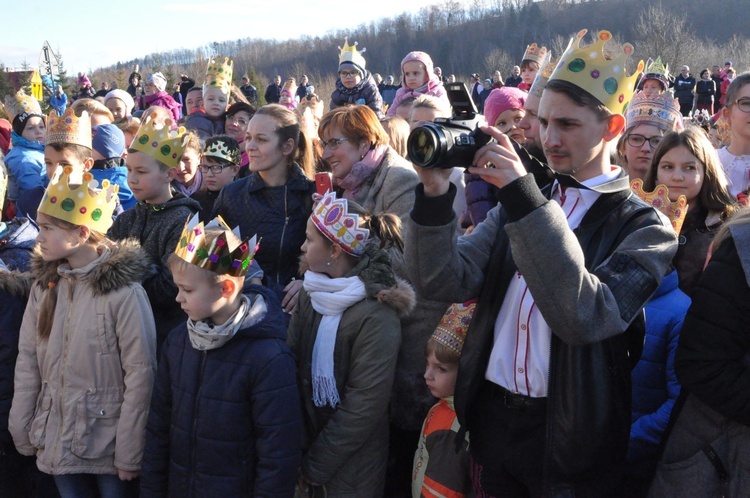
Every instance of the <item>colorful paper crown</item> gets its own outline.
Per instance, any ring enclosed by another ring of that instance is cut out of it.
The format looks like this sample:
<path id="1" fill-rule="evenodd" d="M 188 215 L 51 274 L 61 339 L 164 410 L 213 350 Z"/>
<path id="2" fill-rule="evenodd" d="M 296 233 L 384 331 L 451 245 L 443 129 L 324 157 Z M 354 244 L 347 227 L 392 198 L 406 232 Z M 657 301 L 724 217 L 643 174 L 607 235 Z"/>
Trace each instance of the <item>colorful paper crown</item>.
<path id="1" fill-rule="evenodd" d="M 639 86 L 648 79 L 655 79 L 661 82 L 666 91 L 669 87 L 669 74 L 668 65 L 663 64 L 659 55 L 656 60 L 649 59 L 644 70 L 644 74 L 639 83 Z"/>
<path id="2" fill-rule="evenodd" d="M 339 65 L 347 62 L 355 65 L 363 70 L 366 68 L 366 62 L 362 54 L 367 50 L 364 47 L 361 51 L 357 50 L 358 41 L 351 45 L 348 44 L 348 38 L 345 38 L 345 43 L 343 47 L 337 47 L 340 51 L 339 58 Z"/>
<path id="3" fill-rule="evenodd" d="M 652 125 L 665 132 L 676 131 L 681 131 L 683 128 L 683 121 L 678 100 L 668 93 L 653 95 L 648 98 L 644 92 L 638 92 L 633 97 L 625 113 L 626 121 L 626 129 L 630 129 L 636 126 L 643 125 Z"/>
<path id="4" fill-rule="evenodd" d="M 222 92 L 228 95 L 231 89 L 233 74 L 233 61 L 226 57 L 225 56 L 222 64 L 220 55 L 215 58 L 213 56 L 209 59 L 207 68 L 206 77 L 203 87 L 204 93 L 207 89 L 214 88 L 220 88 Z"/>
<path id="5" fill-rule="evenodd" d="M 156 113 L 153 113 L 144 120 L 137 132 L 131 144 L 130 148 L 148 155 L 161 162 L 171 168 L 177 167 L 184 151 L 188 136 L 184 127 L 174 130 L 171 129 L 172 123 L 172 119 L 166 119 L 162 127 L 156 129 L 155 124 Z"/>
<path id="6" fill-rule="evenodd" d="M 631 183 L 631 188 L 638 197 L 651 206 L 658 210 L 669 218 L 674 230 L 676 234 L 680 233 L 687 211 L 687 200 L 685 195 L 680 195 L 674 203 L 669 200 L 669 193 L 668 188 L 664 185 L 657 185 L 653 192 L 645 192 L 643 189 L 643 180 L 637 179 Z"/>
<path id="7" fill-rule="evenodd" d="M 578 32 L 575 38 L 571 40 L 565 52 L 562 56 L 549 80 L 560 80 L 569 82 L 590 93 L 612 112 L 616 114 L 623 114 L 634 92 L 636 79 L 643 69 L 644 64 L 641 59 L 636 70 L 631 76 L 627 76 L 625 68 L 628 57 L 632 54 L 634 49 L 632 45 L 627 43 L 622 46 L 622 53 L 614 58 L 606 57 L 604 49 L 605 43 L 613 38 L 609 31 L 600 31 L 597 35 L 597 41 L 593 44 L 582 48 L 579 43 L 588 31 L 584 29 Z"/>
<path id="8" fill-rule="evenodd" d="M 457 303 L 451 304 L 445 313 L 430 339 L 442 345 L 450 350 L 456 357 L 460 357 L 467 332 L 473 316 L 476 306 L 476 300 L 463 303 Z"/>
<path id="9" fill-rule="evenodd" d="M 551 75 L 556 67 L 557 61 L 553 60 L 552 57 L 551 51 L 548 51 L 545 56 L 536 75 L 529 92 L 530 95 L 535 95 L 540 98 L 544 90 Z"/>
<path id="10" fill-rule="evenodd" d="M 187 221 L 175 250 L 175 254 L 186 262 L 220 275 L 228 275 L 238 277 L 244 276 L 252 263 L 254 256 L 258 249 L 255 236 L 250 240 L 241 240 L 238 226 L 232 231 L 220 216 L 205 225 L 199 219 L 198 212 Z"/>
<path id="11" fill-rule="evenodd" d="M 531 43 L 533 44 L 528 45 L 524 54 L 522 60 L 529 60 L 537 63 L 541 66 L 548 52 L 547 48 L 543 44 L 540 48 L 536 43 Z"/>
<path id="12" fill-rule="evenodd" d="M 32 96 L 26 95 L 23 89 L 20 89 L 15 95 L 6 95 L 4 104 L 9 121 L 13 122 L 16 116 L 23 115 L 21 114 L 43 116 L 39 102 Z"/>
<path id="13" fill-rule="evenodd" d="M 47 121 L 47 130 L 45 142 L 47 145 L 59 143 L 60 144 L 74 144 L 83 146 L 92 149 L 92 133 L 90 117 L 87 111 L 81 111 L 81 117 L 77 117 L 72 108 L 68 107 L 62 116 L 57 116 L 56 112 L 52 110 Z"/>
<path id="14" fill-rule="evenodd" d="M 345 252 L 359 258 L 364 252 L 370 234 L 369 230 L 359 227 L 359 217 L 355 214 L 348 214 L 348 204 L 346 199 L 337 199 L 335 193 L 331 191 L 326 194 L 314 209 L 311 218 L 323 235 L 331 241 L 340 245 Z"/>
<path id="15" fill-rule="evenodd" d="M 231 144 L 222 138 L 220 137 L 209 138 L 206 144 L 202 156 L 215 158 L 223 162 L 239 165 L 241 161 L 241 151 L 235 144 Z"/>
<path id="16" fill-rule="evenodd" d="M 119 185 L 113 184 L 106 179 L 99 185 L 90 172 L 83 173 L 83 181 L 81 185 L 71 184 L 70 177 L 73 169 L 70 165 L 63 168 L 58 168 L 46 190 L 38 209 L 39 212 L 76 225 L 84 225 L 100 233 L 106 233 L 112 224 L 112 216 L 116 206 L 119 189 Z"/>
<path id="17" fill-rule="evenodd" d="M 296 92 L 296 80 L 292 77 L 291 77 L 285 81 L 282 87 L 281 93 L 286 92 L 291 96 L 294 96 Z"/>

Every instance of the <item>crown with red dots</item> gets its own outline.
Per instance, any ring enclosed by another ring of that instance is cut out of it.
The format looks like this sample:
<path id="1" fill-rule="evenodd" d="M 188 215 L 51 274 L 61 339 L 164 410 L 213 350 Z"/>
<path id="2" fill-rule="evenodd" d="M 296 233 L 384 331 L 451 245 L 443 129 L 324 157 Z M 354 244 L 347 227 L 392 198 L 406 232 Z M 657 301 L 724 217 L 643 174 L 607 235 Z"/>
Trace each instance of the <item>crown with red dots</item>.
<path id="1" fill-rule="evenodd" d="M 259 247 L 256 241 L 258 236 L 254 236 L 249 240 L 241 240 L 238 226 L 232 231 L 220 216 L 205 225 L 199 219 L 198 212 L 192 218 L 188 219 L 174 253 L 186 262 L 220 275 L 228 275 L 238 277 L 244 276 L 247 272 Z"/>
<path id="2" fill-rule="evenodd" d="M 206 78 L 203 87 L 204 93 L 207 89 L 214 88 L 220 88 L 224 94 L 228 95 L 231 89 L 233 74 L 233 61 L 228 57 L 224 57 L 222 63 L 221 56 L 209 58 L 207 67 Z"/>
<path id="3" fill-rule="evenodd" d="M 183 126 L 176 130 L 171 129 L 172 123 L 172 119 L 166 119 L 162 127 L 157 128 L 155 123 L 156 113 L 153 113 L 144 120 L 137 132 L 131 144 L 130 148 L 148 155 L 161 162 L 171 168 L 177 167 L 184 151 L 188 138 L 187 131 Z"/>
<path id="4" fill-rule="evenodd" d="M 631 188 L 638 197 L 651 206 L 658 210 L 669 218 L 674 230 L 676 234 L 679 234 L 688 210 L 686 196 L 681 194 L 675 202 L 670 202 L 668 188 L 664 185 L 657 185 L 653 192 L 647 192 L 643 190 L 643 180 L 637 179 L 631 183 Z"/>
<path id="5" fill-rule="evenodd" d="M 652 125 L 665 132 L 675 131 L 679 131 L 683 130 L 683 119 L 681 114 L 679 101 L 673 97 L 670 93 L 659 94 L 648 97 L 645 92 L 641 91 L 634 95 L 625 113 L 627 130 L 639 125 Z"/>
<path id="6" fill-rule="evenodd" d="M 84 225 L 100 233 L 106 233 L 113 223 L 112 216 L 116 206 L 119 186 L 104 179 L 100 185 L 90 172 L 83 173 L 81 184 L 71 183 L 72 166 L 58 167 L 50 182 L 37 211 L 50 216 L 79 226 Z"/>
<path id="7" fill-rule="evenodd" d="M 217 136 L 219 137 L 213 137 L 206 141 L 206 144 L 203 153 L 203 157 L 210 157 L 218 160 L 221 162 L 239 165 L 241 161 L 241 151 L 235 140 L 231 143 L 225 139 L 230 137 Z"/>
<path id="8" fill-rule="evenodd" d="M 92 148 L 92 133 L 90 117 L 87 111 L 82 111 L 80 117 L 77 117 L 73 109 L 69 106 L 61 117 L 53 109 L 47 119 L 47 131 L 45 141 L 46 145 L 57 144 L 71 144 L 80 145 L 90 149 Z"/>
<path id="9" fill-rule="evenodd" d="M 547 47 L 543 45 L 540 47 L 535 43 L 531 43 L 533 44 L 528 45 L 524 54 L 521 60 L 529 60 L 537 63 L 541 66 L 548 52 Z"/>
<path id="10" fill-rule="evenodd" d="M 533 84 L 529 90 L 529 94 L 541 97 L 544 90 L 551 75 L 556 67 L 557 61 L 552 60 L 552 56 L 551 51 L 548 51 L 545 56 L 535 77 Z"/>
<path id="11" fill-rule="evenodd" d="M 591 94 L 613 113 L 623 115 L 633 95 L 637 78 L 643 70 L 644 63 L 641 59 L 636 70 L 631 76 L 627 75 L 625 66 L 628 58 L 634 51 L 633 45 L 627 43 L 621 46 L 621 54 L 614 56 L 609 49 L 605 50 L 605 44 L 612 39 L 611 32 L 602 30 L 598 32 L 595 43 L 584 47 L 579 46 L 582 39 L 588 31 L 583 29 L 572 39 L 548 81 L 559 80 L 566 81 L 575 85 Z"/>
<path id="12" fill-rule="evenodd" d="M 312 211 L 311 219 L 324 236 L 333 242 L 339 244 L 346 253 L 359 258 L 364 252 L 370 233 L 368 229 L 359 227 L 359 217 L 355 214 L 348 213 L 348 204 L 346 199 L 337 199 L 335 193 L 330 190 L 321 200 Z"/>
<path id="13" fill-rule="evenodd" d="M 460 357 L 467 332 L 473 316 L 476 306 L 476 300 L 472 300 L 464 303 L 457 303 L 451 304 L 443 316 L 440 322 L 431 336 L 430 340 L 442 345 L 457 357 Z"/>

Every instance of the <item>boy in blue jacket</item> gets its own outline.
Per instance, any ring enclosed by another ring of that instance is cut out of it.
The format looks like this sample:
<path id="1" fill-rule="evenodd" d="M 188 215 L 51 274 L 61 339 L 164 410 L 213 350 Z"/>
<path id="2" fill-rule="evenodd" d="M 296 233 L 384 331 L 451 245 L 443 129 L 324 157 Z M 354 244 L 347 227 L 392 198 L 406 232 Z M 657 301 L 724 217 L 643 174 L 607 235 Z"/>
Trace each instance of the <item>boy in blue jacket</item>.
<path id="1" fill-rule="evenodd" d="M 285 343 L 286 323 L 281 307 L 273 292 L 259 285 L 243 285 L 255 251 L 255 241 L 241 241 L 219 217 L 204 227 L 196 215 L 186 225 L 174 254 L 170 255 L 169 266 L 179 291 L 177 300 L 189 317 L 186 323 L 172 331 L 164 344 L 153 392 L 142 468 L 141 497 L 229 496 L 292 497 L 300 463 L 301 419 L 293 356 Z"/>

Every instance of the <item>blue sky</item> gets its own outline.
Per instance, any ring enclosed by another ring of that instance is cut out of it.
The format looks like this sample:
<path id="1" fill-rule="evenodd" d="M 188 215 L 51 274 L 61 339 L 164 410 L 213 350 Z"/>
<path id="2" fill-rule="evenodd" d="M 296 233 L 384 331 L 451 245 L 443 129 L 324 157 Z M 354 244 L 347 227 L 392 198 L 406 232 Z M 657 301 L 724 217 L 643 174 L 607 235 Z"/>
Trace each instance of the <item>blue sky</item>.
<path id="1" fill-rule="evenodd" d="M 47 40 L 55 52 L 60 52 L 68 74 L 93 69 L 156 52 L 182 48 L 195 48 L 213 41 L 233 40 L 241 38 L 287 39 L 307 35 L 321 35 L 332 29 L 352 27 L 381 18 L 394 17 L 405 11 L 414 12 L 428 5 L 435 4 L 437 0 L 378 0 L 367 2 L 356 0 L 348 2 L 293 0 L 278 2 L 271 0 L 181 0 L 130 0 L 116 2 L 81 0 L 75 3 L 45 0 L 26 2 L 18 0 L 6 2 L 2 9 L 4 22 L 0 34 L 0 61 L 8 68 L 20 68 L 24 60 L 36 68 L 43 43 Z"/>

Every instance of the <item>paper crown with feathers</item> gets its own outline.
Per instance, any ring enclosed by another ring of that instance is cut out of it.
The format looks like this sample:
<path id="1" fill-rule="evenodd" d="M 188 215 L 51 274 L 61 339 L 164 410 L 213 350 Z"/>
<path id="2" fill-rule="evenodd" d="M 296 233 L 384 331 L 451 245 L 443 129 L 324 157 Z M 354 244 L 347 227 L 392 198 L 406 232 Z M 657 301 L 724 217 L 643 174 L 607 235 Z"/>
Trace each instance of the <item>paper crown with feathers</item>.
<path id="1" fill-rule="evenodd" d="M 647 192 L 643 190 L 643 180 L 637 179 L 631 182 L 631 188 L 638 197 L 648 204 L 656 209 L 669 218 L 675 232 L 678 236 L 681 229 L 688 209 L 686 196 L 681 194 L 675 202 L 670 202 L 668 188 L 664 185 L 657 185 L 653 192 Z"/>
<path id="2" fill-rule="evenodd" d="M 605 44 L 612 39 L 611 32 L 602 30 L 598 32 L 595 43 L 582 48 L 579 43 L 588 31 L 584 29 L 576 34 L 561 57 L 549 81 L 559 80 L 571 83 L 591 94 L 613 113 L 623 115 L 633 95 L 635 88 L 635 83 L 644 66 L 642 59 L 638 64 L 637 70 L 630 76 L 627 75 L 625 66 L 628 58 L 634 51 L 633 45 L 627 43 L 622 45 L 620 54 L 613 57 L 608 56 L 609 49 L 605 53 Z"/>
<path id="3" fill-rule="evenodd" d="M 540 68 L 536 75 L 529 92 L 530 95 L 535 95 L 540 98 L 552 73 L 556 67 L 557 61 L 553 60 L 552 57 L 551 51 L 548 51 L 540 64 Z"/>
<path id="4" fill-rule="evenodd" d="M 356 42 L 352 45 L 348 45 L 348 38 L 345 38 L 345 42 L 343 47 L 336 47 L 340 50 L 339 57 L 339 65 L 346 63 L 351 63 L 363 70 L 366 68 L 366 61 L 362 54 L 367 50 L 364 47 L 360 52 L 357 48 L 358 42 Z"/>
<path id="5" fill-rule="evenodd" d="M 74 144 L 83 146 L 92 149 L 92 130 L 90 117 L 87 111 L 82 111 L 78 118 L 72 108 L 68 107 L 62 116 L 58 116 L 54 110 L 51 111 L 47 121 L 47 131 L 45 141 L 46 145 L 57 144 Z"/>
<path id="6" fill-rule="evenodd" d="M 521 60 L 529 60 L 537 63 L 541 66 L 548 52 L 547 47 L 543 45 L 540 48 L 537 43 L 533 43 L 528 45 Z"/>
<path id="7" fill-rule="evenodd" d="M 653 95 L 649 97 L 642 91 L 634 95 L 625 113 L 627 130 L 639 125 L 652 125 L 665 132 L 683 130 L 683 119 L 680 110 L 680 105 L 678 100 L 668 93 Z"/>
<path id="8" fill-rule="evenodd" d="M 659 55 L 656 59 L 657 60 L 649 59 L 645 66 L 644 73 L 639 83 L 640 87 L 647 79 L 656 79 L 661 83 L 666 91 L 669 87 L 669 74 L 668 65 L 664 65 Z"/>
<path id="9" fill-rule="evenodd" d="M 157 128 L 155 120 L 157 115 L 154 112 L 143 121 L 132 142 L 130 148 L 148 155 L 161 162 L 170 168 L 177 167 L 184 151 L 188 138 L 187 131 L 183 126 L 176 130 L 171 129 L 172 123 L 172 119 L 166 119 L 162 127 Z"/>
<path id="10" fill-rule="evenodd" d="M 4 105 L 8 117 L 11 122 L 18 116 L 23 114 L 32 115 L 43 116 L 39 102 L 32 96 L 26 94 L 23 88 L 14 94 L 10 95 L 6 95 Z"/>
<path id="11" fill-rule="evenodd" d="M 83 173 L 82 184 L 71 183 L 72 166 L 67 166 L 63 168 L 59 167 L 50 182 L 38 208 L 38 212 L 77 225 L 84 225 L 100 233 L 106 233 L 113 223 L 112 216 L 116 206 L 119 186 L 104 179 L 100 185 L 90 172 Z"/>
<path id="12" fill-rule="evenodd" d="M 457 303 L 451 304 L 443 316 L 440 322 L 431 336 L 430 340 L 442 345 L 457 357 L 460 357 L 465 340 L 466 335 L 476 307 L 476 300 L 472 300 L 464 303 Z"/>
<path id="13" fill-rule="evenodd" d="M 224 57 L 222 63 L 221 56 L 218 56 L 209 58 L 203 89 L 204 92 L 211 88 L 220 88 L 224 94 L 228 95 L 232 86 L 233 70 L 233 61 L 228 57 Z"/>
<path id="14" fill-rule="evenodd" d="M 249 240 L 241 240 L 238 226 L 233 230 L 229 228 L 222 218 L 218 216 L 207 224 L 200 222 L 198 212 L 186 222 L 174 253 L 183 260 L 200 268 L 208 270 L 219 275 L 228 275 L 238 277 L 244 276 L 247 272 L 259 247 L 256 235 Z M 209 234 L 207 232 L 219 232 Z"/>
<path id="15" fill-rule="evenodd" d="M 334 192 L 329 191 L 319 202 L 313 210 L 311 217 L 313 222 L 323 235 L 331 241 L 340 245 L 345 252 L 353 256 L 360 257 L 364 252 L 370 234 L 369 230 L 359 227 L 359 216 L 348 213 L 348 203 L 346 199 L 337 199 Z"/>

